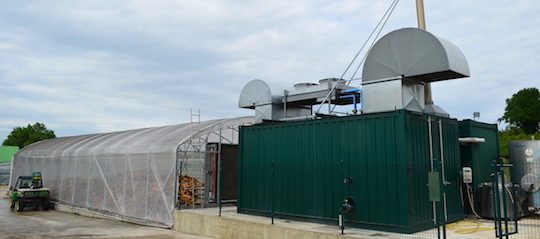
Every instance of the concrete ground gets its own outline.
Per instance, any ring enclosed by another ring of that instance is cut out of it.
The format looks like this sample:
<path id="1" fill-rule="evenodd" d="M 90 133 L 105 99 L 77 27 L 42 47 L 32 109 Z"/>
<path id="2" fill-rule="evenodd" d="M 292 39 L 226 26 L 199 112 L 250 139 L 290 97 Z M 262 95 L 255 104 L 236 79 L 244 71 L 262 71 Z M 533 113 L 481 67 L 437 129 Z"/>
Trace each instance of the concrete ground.
<path id="1" fill-rule="evenodd" d="M 207 237 L 196 236 L 181 233 L 167 229 L 142 226 L 128 223 L 103 219 L 90 218 L 73 214 L 60 212 L 52 210 L 48 211 L 31 211 L 17 212 L 9 209 L 9 200 L 3 196 L 6 194 L 7 189 L 3 186 L 0 190 L 0 239 L 5 239 L 62 238 L 101 238 L 106 239 L 125 238 L 148 239 L 202 239 Z"/>
<path id="2" fill-rule="evenodd" d="M 466 220 L 447 225 L 447 239 L 486 239 L 495 238 L 494 225 L 493 220 L 475 219 L 473 220 Z M 398 239 L 402 238 L 415 239 L 426 239 L 437 238 L 437 230 L 435 229 L 412 234 L 402 234 L 353 228 L 346 228 L 343 238 L 360 239 L 376 238 L 377 239 Z M 329 225 L 314 223 L 277 219 L 276 218 L 273 227 L 280 227 L 286 229 L 294 229 L 302 231 L 301 234 L 315 233 L 323 239 L 322 235 L 339 235 L 340 230 L 337 225 Z M 235 221 L 234 225 L 240 225 L 248 222 L 253 224 L 266 225 L 270 225 L 270 218 L 236 213 L 236 207 L 223 207 L 221 220 L 228 220 Z M 520 233 L 510 237 L 513 239 L 540 239 L 540 218 L 526 218 L 519 221 L 519 227 Z M 178 211 L 177 213 L 183 213 L 217 217 L 218 213 L 218 208 L 208 208 L 204 209 L 199 209 Z M 512 232 L 515 228 L 511 224 L 508 229 Z M 323 238 L 333 238 L 329 236 Z M 209 234 L 200 234 L 204 236 Z M 194 231 L 193 234 L 199 231 Z"/>

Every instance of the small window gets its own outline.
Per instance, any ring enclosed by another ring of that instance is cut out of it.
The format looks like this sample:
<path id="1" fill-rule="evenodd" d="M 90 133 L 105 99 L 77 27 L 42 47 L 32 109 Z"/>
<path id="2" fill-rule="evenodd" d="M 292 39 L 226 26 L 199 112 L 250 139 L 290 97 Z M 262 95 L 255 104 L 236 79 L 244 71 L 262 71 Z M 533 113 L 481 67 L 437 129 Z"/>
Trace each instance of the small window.
<path id="1" fill-rule="evenodd" d="M 20 183 L 19 188 L 30 188 L 30 187 L 32 184 L 32 179 L 30 178 L 26 179 L 22 178 L 24 179 L 21 179 Z"/>

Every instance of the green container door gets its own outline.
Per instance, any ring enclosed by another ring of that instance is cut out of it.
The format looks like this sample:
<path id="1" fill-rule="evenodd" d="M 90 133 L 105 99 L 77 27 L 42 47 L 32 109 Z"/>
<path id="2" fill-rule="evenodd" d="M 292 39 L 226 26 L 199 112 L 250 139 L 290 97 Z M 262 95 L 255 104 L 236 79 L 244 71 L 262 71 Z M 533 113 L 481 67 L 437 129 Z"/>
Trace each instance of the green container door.
<path id="1" fill-rule="evenodd" d="M 346 225 L 373 229 L 402 232 L 412 232 L 432 228 L 433 210 L 427 186 L 428 174 L 431 170 L 427 116 L 405 111 L 392 112 L 316 120 L 258 125 L 240 128 L 239 191 L 238 212 L 267 215 L 273 212 L 277 217 L 315 221 L 336 224 L 341 203 L 346 197 L 354 198 L 355 206 L 353 212 L 345 216 Z M 457 139 L 457 121 L 444 118 L 441 122 L 443 137 L 443 150 L 447 172 L 446 179 L 449 183 L 447 195 L 447 207 L 449 218 L 461 219 L 463 212 L 457 179 L 460 166 Z M 436 151 L 440 153 L 438 124 L 433 123 L 433 145 L 437 145 Z"/>
<path id="2" fill-rule="evenodd" d="M 403 144 L 405 135 L 405 115 L 399 111 L 394 113 L 367 115 L 363 117 L 351 117 L 346 124 L 338 123 L 341 132 L 335 136 L 340 137 L 345 141 L 340 142 L 340 150 L 334 157 L 344 159 L 346 167 L 345 179 L 351 179 L 349 183 L 340 182 L 346 187 L 347 195 L 342 196 L 341 200 L 347 197 L 353 198 L 355 202 L 355 208 L 353 212 L 345 217 L 351 223 L 370 228 L 377 229 L 400 231 L 409 225 L 408 210 L 408 204 L 411 196 L 408 191 L 406 146 Z M 389 229 L 387 225 L 392 225 L 393 228 Z M 339 202 L 334 207 L 339 208 Z M 338 212 L 334 208 L 334 215 Z"/>
<path id="3" fill-rule="evenodd" d="M 410 209 L 412 212 L 410 225 L 419 228 L 428 228 L 432 226 L 433 214 L 433 206 L 430 200 L 429 190 L 425 187 L 429 182 L 426 174 L 433 171 L 438 173 L 439 177 L 439 182 L 445 182 L 444 195 L 438 195 L 441 201 L 437 203 L 438 213 L 441 216 L 446 214 L 447 222 L 454 222 L 463 219 L 463 210 L 461 194 L 461 180 L 460 175 L 461 165 L 459 152 L 458 133 L 458 123 L 455 119 L 441 118 L 424 115 L 417 115 L 411 114 L 408 117 L 407 128 L 407 141 L 409 158 L 409 192 L 412 196 Z M 430 141 L 432 142 L 431 147 L 433 162 L 430 159 Z M 430 138 L 429 125 L 431 125 L 431 141 Z M 427 121 L 431 119 L 431 124 Z M 442 167 L 444 162 L 444 172 Z M 439 221 L 442 223 L 442 217 Z M 441 189 L 443 185 L 439 185 Z"/>

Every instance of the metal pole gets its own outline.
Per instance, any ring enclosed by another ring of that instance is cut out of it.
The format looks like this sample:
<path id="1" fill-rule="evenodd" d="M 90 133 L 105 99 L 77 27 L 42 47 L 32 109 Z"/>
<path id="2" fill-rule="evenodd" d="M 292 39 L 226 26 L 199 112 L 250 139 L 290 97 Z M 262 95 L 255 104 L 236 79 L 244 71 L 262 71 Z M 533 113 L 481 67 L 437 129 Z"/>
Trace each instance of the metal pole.
<path id="1" fill-rule="evenodd" d="M 500 166 L 498 171 L 500 172 L 501 176 L 501 183 L 502 187 L 501 194 L 502 199 L 503 211 L 502 215 L 504 216 L 504 231 L 505 231 L 504 235 L 505 235 L 507 239 L 509 238 L 509 233 L 508 222 L 509 218 L 508 211 L 506 196 L 505 194 L 506 186 L 505 178 L 503 169 L 505 169 L 501 166 Z"/>
<path id="2" fill-rule="evenodd" d="M 424 5 L 423 0 L 416 0 L 417 19 L 418 23 L 418 28 L 425 30 L 426 29 L 425 22 Z"/>
<path id="3" fill-rule="evenodd" d="M 440 118 L 439 120 L 439 143 L 440 147 L 439 151 L 441 152 L 441 165 L 442 179 L 442 183 L 443 189 L 442 187 L 443 197 L 444 218 L 443 233 L 443 237 L 446 238 L 446 223 L 448 220 L 448 210 L 446 204 L 446 185 L 448 184 L 446 181 L 446 177 L 444 173 L 444 149 L 442 124 L 442 120 Z"/>
<path id="4" fill-rule="evenodd" d="M 328 114 L 331 114 L 332 110 L 331 103 L 332 105 L 331 101 L 331 97 L 333 96 L 330 96 L 329 100 L 328 98 Z"/>
<path id="5" fill-rule="evenodd" d="M 274 181 L 274 160 L 272 160 L 271 163 L 271 185 L 273 186 L 272 189 L 271 198 L 271 223 L 273 226 L 274 222 L 274 197 L 273 197 L 275 193 L 275 185 L 276 183 Z"/>
<path id="6" fill-rule="evenodd" d="M 428 129 L 429 143 L 429 147 L 430 161 L 431 171 L 434 172 L 433 152 L 432 141 L 432 126 L 431 121 L 432 121 L 431 117 L 428 116 Z M 432 203 L 433 216 L 433 220 L 434 224 L 438 227 L 436 217 L 437 213 L 436 212 L 436 203 L 434 200 Z"/>
<path id="7" fill-rule="evenodd" d="M 283 103 L 284 113 L 284 118 L 287 118 L 287 103 L 288 91 L 286 90 L 284 90 L 284 99 Z"/>
<path id="8" fill-rule="evenodd" d="M 344 227 L 343 218 L 343 214 L 340 211 L 340 213 L 338 216 L 339 224 L 341 231 L 342 236 L 344 233 Z"/>
<path id="9" fill-rule="evenodd" d="M 218 154 L 218 176 L 217 180 L 218 188 L 218 193 L 217 193 L 219 209 L 219 215 L 221 218 L 222 210 L 222 202 L 221 204 L 222 196 L 222 155 L 221 157 L 222 149 L 222 143 L 221 145 L 222 137 L 222 130 L 220 127 L 219 131 L 219 135 Z"/>

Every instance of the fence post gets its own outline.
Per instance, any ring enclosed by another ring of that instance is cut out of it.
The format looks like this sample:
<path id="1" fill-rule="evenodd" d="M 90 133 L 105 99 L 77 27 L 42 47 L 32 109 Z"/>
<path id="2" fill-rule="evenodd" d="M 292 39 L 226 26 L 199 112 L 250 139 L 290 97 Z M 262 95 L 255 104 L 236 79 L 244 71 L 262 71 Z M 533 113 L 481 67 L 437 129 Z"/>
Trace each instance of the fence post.
<path id="1" fill-rule="evenodd" d="M 222 151 L 222 146 L 221 142 L 222 138 L 222 130 L 220 127 L 219 131 L 219 135 L 218 154 L 218 176 L 217 181 L 218 191 L 217 195 L 218 199 L 219 215 L 220 218 L 222 214 L 222 170 L 223 166 Z"/>
<path id="2" fill-rule="evenodd" d="M 270 184 L 271 182 L 272 188 L 270 197 L 271 203 L 271 223 L 273 226 L 274 222 L 274 203 L 275 187 L 276 183 L 274 181 L 275 162 L 273 159 L 271 162 L 271 179 Z"/>

